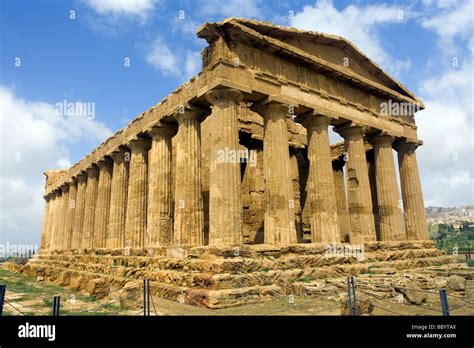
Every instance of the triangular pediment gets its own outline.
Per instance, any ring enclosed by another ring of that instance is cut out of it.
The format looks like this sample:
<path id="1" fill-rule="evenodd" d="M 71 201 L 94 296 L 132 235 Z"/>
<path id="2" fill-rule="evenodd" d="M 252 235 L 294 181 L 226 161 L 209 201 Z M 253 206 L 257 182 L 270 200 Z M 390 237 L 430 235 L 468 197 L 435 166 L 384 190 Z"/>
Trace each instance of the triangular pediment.
<path id="1" fill-rule="evenodd" d="M 205 39 L 209 42 L 213 41 L 219 35 L 230 37 L 237 41 L 241 40 L 250 44 L 265 45 L 269 40 L 273 44 L 282 46 L 287 50 L 293 48 L 293 52 L 290 52 L 291 59 L 297 59 L 302 52 L 307 57 L 312 57 L 317 61 L 327 63 L 331 68 L 354 77 L 359 77 L 363 80 L 378 86 L 382 86 L 396 93 L 414 101 L 422 107 L 422 102 L 404 86 L 382 69 L 347 39 L 337 36 L 318 32 L 304 31 L 293 28 L 273 25 L 272 23 L 238 18 L 230 18 L 218 23 L 207 23 L 198 29 L 198 36 Z M 252 42 L 251 36 L 256 40 Z"/>

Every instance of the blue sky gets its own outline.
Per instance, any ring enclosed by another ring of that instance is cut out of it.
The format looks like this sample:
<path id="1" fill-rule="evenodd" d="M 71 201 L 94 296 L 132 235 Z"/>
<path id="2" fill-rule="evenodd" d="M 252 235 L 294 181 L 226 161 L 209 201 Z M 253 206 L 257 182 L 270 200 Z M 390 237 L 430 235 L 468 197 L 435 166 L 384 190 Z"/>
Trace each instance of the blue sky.
<path id="1" fill-rule="evenodd" d="M 144 110 L 157 103 L 170 92 L 200 70 L 200 53 L 206 43 L 195 36 L 196 27 L 207 21 L 218 21 L 230 16 L 252 18 L 289 26 L 340 35 L 349 39 L 393 76 L 426 102 L 427 108 L 417 118 L 420 138 L 426 143 L 418 152 L 426 204 L 449 206 L 474 204 L 472 187 L 473 83 L 472 58 L 473 36 L 472 1 L 436 0 L 410 1 L 313 1 L 215 0 L 197 1 L 135 0 L 105 1 L 1 0 L 0 25 L 0 103 L 1 118 L 0 213 L 0 242 L 25 242 L 38 239 L 43 205 L 41 195 L 44 184 L 43 170 L 72 165 L 92 150 L 108 136 L 124 126 Z M 55 114 L 55 104 L 62 101 L 95 103 L 94 119 L 62 118 Z M 130 66 L 123 64 L 128 57 Z"/>

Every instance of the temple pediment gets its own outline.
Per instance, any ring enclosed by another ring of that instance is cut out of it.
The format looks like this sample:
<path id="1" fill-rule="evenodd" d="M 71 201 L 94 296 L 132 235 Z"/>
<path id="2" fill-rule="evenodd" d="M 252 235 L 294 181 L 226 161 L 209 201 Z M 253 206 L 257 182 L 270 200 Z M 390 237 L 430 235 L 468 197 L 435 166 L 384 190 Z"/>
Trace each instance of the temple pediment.
<path id="1" fill-rule="evenodd" d="M 299 30 L 294 28 L 277 26 L 267 22 L 235 18 L 230 18 L 218 23 L 206 23 L 198 29 L 197 35 L 211 43 L 223 36 L 226 41 L 243 43 L 276 55 L 304 66 L 312 65 L 313 69 L 320 70 L 339 77 L 343 80 L 351 81 L 371 89 L 378 89 L 385 92 L 388 90 L 402 96 L 423 108 L 423 103 L 403 85 L 383 70 L 352 43 L 346 39 L 338 36 L 317 32 Z"/>

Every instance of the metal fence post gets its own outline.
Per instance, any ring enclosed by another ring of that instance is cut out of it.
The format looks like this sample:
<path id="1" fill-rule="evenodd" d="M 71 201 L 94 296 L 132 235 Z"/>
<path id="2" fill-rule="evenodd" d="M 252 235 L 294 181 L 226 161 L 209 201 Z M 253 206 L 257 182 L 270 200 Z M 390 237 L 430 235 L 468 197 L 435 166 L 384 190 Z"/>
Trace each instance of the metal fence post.
<path id="1" fill-rule="evenodd" d="M 52 315 L 55 316 L 59 316 L 60 310 L 60 295 L 55 295 L 53 299 L 53 311 Z"/>
<path id="2" fill-rule="evenodd" d="M 150 291 L 150 281 L 151 280 L 147 279 L 147 306 L 148 304 L 147 309 L 147 315 L 150 316 L 150 300 L 151 296 Z"/>
<path id="3" fill-rule="evenodd" d="M 349 315 L 352 315 L 353 310 L 352 308 L 351 291 L 351 282 L 350 277 L 347 277 L 347 287 L 348 295 L 347 293 L 348 299 L 348 303 Z"/>
<path id="4" fill-rule="evenodd" d="M 4 315 L 3 314 L 3 309 L 5 296 L 6 290 L 6 286 L 7 285 L 4 284 L 0 285 L 0 316 Z"/>
<path id="5" fill-rule="evenodd" d="M 353 297 L 353 315 L 357 316 L 358 315 L 357 308 L 356 291 L 356 286 L 355 279 L 352 275 L 351 278 L 351 282 Z"/>
<path id="6" fill-rule="evenodd" d="M 149 279 L 144 279 L 143 282 L 143 308 L 144 316 L 150 316 L 150 294 L 149 283 Z"/>
<path id="7" fill-rule="evenodd" d="M 449 316 L 449 307 L 447 298 L 446 291 L 445 289 L 440 289 L 439 292 L 440 296 L 440 300 L 442 309 L 443 316 Z"/>

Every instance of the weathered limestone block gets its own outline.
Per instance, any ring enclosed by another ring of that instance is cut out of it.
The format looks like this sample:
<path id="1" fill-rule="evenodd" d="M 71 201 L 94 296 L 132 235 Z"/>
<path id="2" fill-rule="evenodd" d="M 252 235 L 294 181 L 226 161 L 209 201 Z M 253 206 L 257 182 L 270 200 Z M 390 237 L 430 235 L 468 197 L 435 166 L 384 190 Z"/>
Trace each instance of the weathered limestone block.
<path id="1" fill-rule="evenodd" d="M 123 288 L 119 291 L 119 295 L 120 307 L 123 309 L 128 309 L 133 308 L 140 305 L 143 300 L 143 293 L 142 288 L 138 282 L 134 281 L 130 281 L 125 284 Z"/>
<path id="2" fill-rule="evenodd" d="M 464 291 L 466 286 L 466 279 L 460 276 L 456 275 L 452 275 L 448 277 L 447 283 L 447 287 L 452 290 L 457 291 Z"/>
<path id="3" fill-rule="evenodd" d="M 97 299 L 101 299 L 107 297 L 110 291 L 110 287 L 108 283 L 105 279 L 101 278 L 96 278 L 98 279 L 93 279 L 89 281 L 87 286 L 85 290 L 89 295 L 93 296 Z"/>

